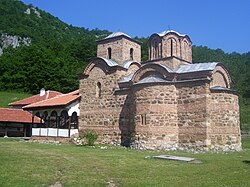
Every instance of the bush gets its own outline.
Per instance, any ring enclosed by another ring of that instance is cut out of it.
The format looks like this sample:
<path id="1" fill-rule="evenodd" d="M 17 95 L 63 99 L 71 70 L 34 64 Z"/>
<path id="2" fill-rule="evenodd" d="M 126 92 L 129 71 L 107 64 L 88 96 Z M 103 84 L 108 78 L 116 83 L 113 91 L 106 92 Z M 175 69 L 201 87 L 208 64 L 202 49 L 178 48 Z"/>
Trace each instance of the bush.
<path id="1" fill-rule="evenodd" d="M 98 135 L 97 133 L 90 130 L 87 130 L 85 131 L 81 133 L 80 133 L 79 137 L 83 139 L 84 137 L 87 141 L 87 145 L 92 146 L 94 145 L 96 140 L 97 140 L 98 136 Z"/>

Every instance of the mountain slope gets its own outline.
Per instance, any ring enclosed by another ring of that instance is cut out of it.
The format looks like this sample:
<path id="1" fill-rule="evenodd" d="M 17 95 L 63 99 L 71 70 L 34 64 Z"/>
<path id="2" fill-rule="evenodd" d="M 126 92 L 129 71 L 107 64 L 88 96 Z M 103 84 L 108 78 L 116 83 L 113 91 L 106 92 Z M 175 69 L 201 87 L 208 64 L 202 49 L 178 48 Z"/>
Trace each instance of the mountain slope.
<path id="1" fill-rule="evenodd" d="M 5 19 L 0 19 L 0 31 L 3 33 L 7 33 L 11 35 L 16 35 L 22 37 L 30 37 L 33 42 L 38 42 L 45 41 L 53 39 L 63 41 L 70 41 L 73 39 L 80 38 L 87 35 L 93 35 L 91 36 L 100 35 L 106 35 L 110 32 L 101 30 L 89 31 L 88 29 L 76 27 L 71 26 L 63 22 L 57 18 L 37 8 L 35 8 L 30 5 L 26 5 L 20 1 L 12 0 L 0 0 L 0 16 Z"/>
<path id="2" fill-rule="evenodd" d="M 78 88 L 78 75 L 82 72 L 88 61 L 96 55 L 96 46 L 95 42 L 98 38 L 107 36 L 111 32 L 104 30 L 89 30 L 84 28 L 74 27 L 67 24 L 47 13 L 39 9 L 15 0 L 0 0 L 0 13 L 1 17 L 0 22 L 0 48 L 3 48 L 4 53 L 0 58 L 0 90 L 12 90 L 23 91 L 32 93 L 36 93 L 43 87 L 46 89 L 53 89 L 64 92 L 67 92 Z M 29 42 L 23 42 L 27 40 Z"/>

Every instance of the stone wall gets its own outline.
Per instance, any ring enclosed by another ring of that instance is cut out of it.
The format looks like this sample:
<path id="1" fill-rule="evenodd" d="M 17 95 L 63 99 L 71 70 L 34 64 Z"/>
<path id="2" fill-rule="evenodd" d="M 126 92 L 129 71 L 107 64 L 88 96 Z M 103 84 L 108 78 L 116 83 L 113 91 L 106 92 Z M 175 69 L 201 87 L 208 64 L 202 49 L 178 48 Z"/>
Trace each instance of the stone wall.
<path id="1" fill-rule="evenodd" d="M 209 86 L 206 82 L 200 81 L 195 81 L 197 82 L 180 83 L 176 85 L 178 90 L 178 99 L 177 97 L 178 104 L 177 108 L 178 116 L 179 138 L 179 146 L 189 149 L 190 148 L 195 148 L 199 147 L 206 146 L 207 140 L 207 128 L 206 119 L 207 115 L 206 106 L 206 100 L 207 90 Z"/>
<path id="2" fill-rule="evenodd" d="M 182 60 L 175 57 L 167 57 L 169 58 L 164 58 L 151 61 L 149 61 L 146 63 L 151 62 L 155 62 L 153 63 L 163 65 L 170 68 L 175 71 L 181 66 L 179 65 L 185 65 L 190 63 L 187 62 Z"/>
<path id="3" fill-rule="evenodd" d="M 121 144 L 125 145 L 130 144 L 129 135 L 129 125 L 132 121 L 130 118 L 129 108 L 131 108 L 129 104 L 131 99 L 129 93 L 123 93 L 119 95 L 114 95 L 114 90 L 118 87 L 117 82 L 120 78 L 123 73 L 118 71 L 112 74 L 105 74 L 99 67 L 94 67 L 91 72 L 90 76 L 86 79 L 80 79 L 80 92 L 82 99 L 80 106 L 80 112 L 79 125 L 80 131 L 88 129 L 96 131 L 99 135 L 99 143 L 104 143 Z M 98 81 L 101 85 L 100 95 L 96 94 L 98 89 L 97 85 Z"/>
<path id="4" fill-rule="evenodd" d="M 216 66 L 215 70 L 213 72 L 212 77 L 212 81 L 210 85 L 211 87 L 218 86 L 224 87 L 226 88 L 230 88 L 231 80 L 230 76 L 227 70 L 220 65 L 221 66 Z"/>
<path id="5" fill-rule="evenodd" d="M 175 34 L 168 34 L 164 36 L 163 35 L 162 44 L 162 56 L 163 58 L 167 57 L 171 57 L 171 56 L 179 58 L 185 61 L 192 62 L 192 42 L 188 40 L 187 40 L 186 36 L 179 36 Z"/>
<path id="6" fill-rule="evenodd" d="M 132 60 L 137 62 L 141 62 L 141 46 L 137 43 L 131 41 L 124 38 L 123 41 L 123 62 L 127 61 L 128 60 Z M 130 58 L 130 51 L 131 47 L 133 50 L 133 59 Z"/>
<path id="7" fill-rule="evenodd" d="M 97 57 L 109 58 L 108 55 L 108 48 L 111 48 L 111 58 L 120 64 L 122 64 L 123 63 L 122 58 L 122 50 L 123 44 L 122 40 L 111 39 L 109 39 L 113 41 L 106 43 L 103 42 L 97 45 Z"/>
<path id="8" fill-rule="evenodd" d="M 210 140 L 209 144 L 211 149 L 230 150 L 241 150 L 241 139 L 240 128 L 239 113 L 238 96 L 233 93 L 228 93 L 221 91 L 214 91 L 209 94 L 208 101 L 207 110 L 208 110 L 207 114 L 208 126 L 208 139 Z"/>
<path id="9" fill-rule="evenodd" d="M 177 111 L 177 103 L 176 90 L 174 85 L 171 85 L 156 83 L 152 84 L 145 84 L 137 85 L 132 89 L 135 94 L 135 105 L 136 110 L 135 121 L 135 131 L 136 135 L 135 140 L 135 145 L 137 148 L 150 149 L 169 149 L 176 148 L 178 141 Z"/>
<path id="10" fill-rule="evenodd" d="M 97 46 L 97 57 L 101 57 L 109 59 L 108 58 L 108 48 L 111 48 L 111 59 L 117 62 L 118 64 L 122 65 L 125 61 L 132 60 L 137 62 L 141 62 L 141 46 L 137 43 L 131 40 L 126 39 L 128 38 L 123 38 L 117 37 L 119 38 L 112 38 L 99 42 Z M 130 49 L 133 48 L 133 59 L 130 58 Z"/>

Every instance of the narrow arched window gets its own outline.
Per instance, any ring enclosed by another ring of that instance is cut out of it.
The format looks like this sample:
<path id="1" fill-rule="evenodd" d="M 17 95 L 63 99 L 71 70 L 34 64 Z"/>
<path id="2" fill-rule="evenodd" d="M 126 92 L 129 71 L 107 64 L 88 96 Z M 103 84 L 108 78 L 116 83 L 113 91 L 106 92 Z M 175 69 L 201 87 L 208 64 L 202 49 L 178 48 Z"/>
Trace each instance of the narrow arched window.
<path id="1" fill-rule="evenodd" d="M 110 48 L 108 48 L 108 59 L 111 59 L 112 57 L 112 49 Z"/>
<path id="2" fill-rule="evenodd" d="M 154 56 L 156 60 L 158 57 L 158 42 L 156 40 L 154 43 L 154 51 L 155 49 Z"/>
<path id="3" fill-rule="evenodd" d="M 99 82 L 97 82 L 96 89 L 96 98 L 100 98 L 101 96 L 101 83 Z"/>
<path id="4" fill-rule="evenodd" d="M 173 56 L 173 40 L 171 38 L 170 42 L 170 46 L 171 56 Z"/>
<path id="5" fill-rule="evenodd" d="M 130 60 L 133 60 L 133 56 L 134 50 L 133 48 L 130 48 Z"/>

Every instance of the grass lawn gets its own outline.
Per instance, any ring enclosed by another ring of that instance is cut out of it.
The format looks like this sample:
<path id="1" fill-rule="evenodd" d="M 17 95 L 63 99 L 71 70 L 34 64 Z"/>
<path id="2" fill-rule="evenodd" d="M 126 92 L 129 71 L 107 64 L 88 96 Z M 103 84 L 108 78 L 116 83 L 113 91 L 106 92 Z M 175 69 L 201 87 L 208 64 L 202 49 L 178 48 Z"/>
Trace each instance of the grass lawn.
<path id="1" fill-rule="evenodd" d="M 16 102 L 15 101 L 23 99 L 28 97 L 32 95 L 25 93 L 8 92 L 0 92 L 0 107 L 5 108 L 9 107 L 8 104 L 12 102 Z"/>
<path id="2" fill-rule="evenodd" d="M 195 154 L 183 152 L 159 152 L 134 150 L 122 148 L 108 147 L 108 149 L 102 149 L 96 145 L 96 148 L 83 146 L 67 145 L 43 144 L 26 142 L 15 139 L 6 139 L 0 138 L 0 157 L 1 161 L 0 170 L 0 187 L 8 186 L 12 187 L 47 186 L 60 182 L 64 186 L 107 186 L 107 182 L 112 180 L 117 186 L 201 186 L 199 187 L 210 186 L 216 187 L 223 186 L 231 186 L 233 187 L 240 186 L 250 187 L 250 139 L 243 142 L 245 147 L 244 151 L 231 153 L 205 153 Z M 151 159 L 146 159 L 145 156 L 159 155 L 165 154 L 194 157 L 204 162 L 201 164 L 195 164 L 172 161 Z"/>

